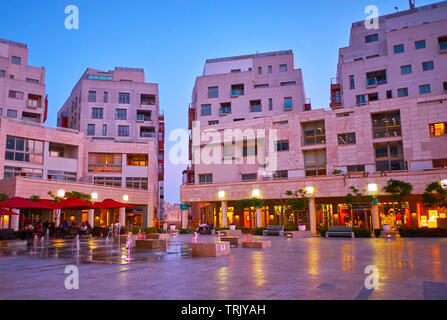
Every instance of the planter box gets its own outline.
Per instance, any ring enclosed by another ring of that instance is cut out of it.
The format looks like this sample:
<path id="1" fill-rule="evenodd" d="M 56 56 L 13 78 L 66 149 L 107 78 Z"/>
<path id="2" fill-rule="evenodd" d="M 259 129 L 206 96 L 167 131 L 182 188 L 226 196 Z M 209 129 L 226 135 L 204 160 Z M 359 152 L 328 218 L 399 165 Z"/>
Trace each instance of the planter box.
<path id="1" fill-rule="evenodd" d="M 233 246 L 238 246 L 242 245 L 242 238 L 241 238 L 237 236 L 225 236 L 220 238 L 220 241 L 224 242 L 228 242 Z"/>
<path id="2" fill-rule="evenodd" d="M 145 235 L 145 239 L 156 239 L 170 241 L 170 235 L 166 233 L 159 233 L 155 234 L 147 234 Z"/>
<path id="3" fill-rule="evenodd" d="M 228 242 L 217 242 L 215 243 L 192 243 L 192 256 L 199 257 L 212 257 L 225 256 L 230 254 L 230 243 Z"/>
<path id="4" fill-rule="evenodd" d="M 156 249 L 161 248 L 166 249 L 166 240 L 152 239 L 147 239 L 145 240 L 136 240 L 136 248 L 145 249 Z"/>
<path id="5" fill-rule="evenodd" d="M 242 247 L 245 248 L 254 248 L 259 249 L 270 248 L 271 246 L 271 241 L 243 241 L 242 243 Z"/>
<path id="6" fill-rule="evenodd" d="M 241 236 L 242 234 L 241 230 L 222 230 L 221 233 L 224 236 Z"/>

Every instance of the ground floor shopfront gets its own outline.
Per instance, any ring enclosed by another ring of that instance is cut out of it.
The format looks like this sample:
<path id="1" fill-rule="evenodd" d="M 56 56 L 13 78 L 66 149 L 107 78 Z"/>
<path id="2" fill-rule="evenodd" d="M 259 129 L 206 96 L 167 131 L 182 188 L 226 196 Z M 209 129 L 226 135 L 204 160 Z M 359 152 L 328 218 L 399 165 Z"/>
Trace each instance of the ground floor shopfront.
<path id="1" fill-rule="evenodd" d="M 70 192 L 75 191 L 87 194 L 95 194 L 96 198 L 93 202 L 100 202 L 106 199 L 112 199 L 132 205 L 135 207 L 128 208 L 104 209 L 76 210 L 68 210 L 64 209 L 58 210 L 24 209 L 12 209 L 20 215 L 4 216 L 2 227 L 6 228 L 11 227 L 16 230 L 22 228 L 26 224 L 30 223 L 34 224 L 38 223 L 42 225 L 45 221 L 54 222 L 57 226 L 66 221 L 69 225 L 74 225 L 79 226 L 88 221 L 92 226 L 99 227 L 106 227 L 118 222 L 127 226 L 134 226 L 138 225 L 148 227 L 153 227 L 156 214 L 156 197 L 151 196 L 146 190 L 138 190 L 100 186 L 88 184 L 74 183 L 34 179 L 19 177 L 13 177 L 0 180 L 0 193 L 4 193 L 11 198 L 16 196 L 26 198 L 33 196 L 38 196 L 42 199 L 51 199 L 47 191 L 57 194 L 62 191 Z"/>
<path id="2" fill-rule="evenodd" d="M 378 174 L 371 174 L 367 177 L 355 177 L 348 180 L 339 176 L 291 180 L 213 185 L 186 185 L 181 187 L 181 199 L 183 203 L 191 205 L 189 210 L 183 210 L 182 217 L 184 227 L 188 222 L 213 224 L 215 226 L 225 226 L 233 223 L 238 228 L 253 228 L 279 224 L 290 227 L 295 227 L 299 224 L 305 224 L 315 235 L 320 228 L 335 225 L 367 228 L 371 230 L 381 227 L 385 224 L 390 225 L 392 230 L 396 230 L 399 226 L 436 228 L 440 225 L 444 225 L 447 217 L 446 208 L 427 208 L 423 205 L 421 196 L 427 184 L 447 179 L 447 172 L 443 170 L 436 171 L 408 173 L 404 172 L 389 173 L 385 176 Z M 412 183 L 414 192 L 403 204 L 402 208 L 381 191 L 390 178 L 406 181 Z M 308 209 L 300 212 L 290 212 L 285 204 L 287 190 L 293 190 L 307 189 L 312 191 L 307 195 L 310 199 Z M 377 198 L 377 202 L 352 205 L 345 203 L 345 198 L 350 186 L 354 186 L 366 194 L 372 195 Z M 255 196 L 263 199 L 263 206 L 259 208 L 238 208 L 237 201 Z M 370 191 L 371 185 L 375 186 L 376 192 Z M 186 221 L 189 213 L 190 221 Z"/>

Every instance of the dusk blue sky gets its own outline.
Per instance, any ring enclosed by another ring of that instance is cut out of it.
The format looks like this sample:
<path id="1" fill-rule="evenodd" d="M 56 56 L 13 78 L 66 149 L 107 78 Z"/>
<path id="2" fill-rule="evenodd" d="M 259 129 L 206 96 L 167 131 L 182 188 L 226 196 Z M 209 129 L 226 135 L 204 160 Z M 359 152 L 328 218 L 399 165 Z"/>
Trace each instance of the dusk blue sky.
<path id="1" fill-rule="evenodd" d="M 193 1 L 111 0 L 107 1 L 91 0 L 48 0 L 42 1 L 0 0 L 0 38 L 26 43 L 29 49 L 29 65 L 46 67 L 46 88 L 49 99 L 49 115 L 46 124 L 56 125 L 57 112 L 87 67 L 109 70 L 117 66 L 144 68 L 147 81 L 158 83 L 160 92 L 160 108 L 165 111 L 166 138 L 174 128 L 187 128 L 187 110 L 196 76 L 201 74 L 206 59 L 213 58 L 292 49 L 294 53 L 296 67 L 302 68 L 306 94 L 312 101 L 312 108 L 328 107 L 329 101 L 329 86 L 331 77 L 335 77 L 339 48 L 348 45 L 351 23 L 366 19 L 365 7 L 372 4 L 378 6 L 380 15 L 394 13 L 396 5 L 400 11 L 408 9 L 408 0 L 323 0 L 317 1 L 285 0 Z M 175 166 L 169 163 L 168 154 L 172 143 L 166 139 L 166 152 L 165 197 L 167 201 L 178 202 L 183 165 Z M 79 30 L 66 30 L 64 24 L 66 16 L 64 12 L 66 5 L 76 5 L 79 9 Z M 416 0 L 416 6 L 426 5 L 435 1 Z"/>

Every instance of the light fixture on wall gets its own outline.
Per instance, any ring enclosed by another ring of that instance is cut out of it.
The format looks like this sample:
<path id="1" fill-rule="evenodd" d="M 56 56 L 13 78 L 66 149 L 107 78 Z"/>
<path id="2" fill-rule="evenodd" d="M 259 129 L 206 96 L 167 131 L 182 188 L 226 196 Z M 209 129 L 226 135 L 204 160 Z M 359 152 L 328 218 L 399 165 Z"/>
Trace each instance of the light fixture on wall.
<path id="1" fill-rule="evenodd" d="M 218 191 L 218 198 L 221 199 L 225 198 L 225 191 Z"/>
<path id="2" fill-rule="evenodd" d="M 306 193 L 307 194 L 311 195 L 314 194 L 315 190 L 315 188 L 311 186 L 306 187 L 304 188 Z"/>
<path id="3" fill-rule="evenodd" d="M 378 192 L 378 185 L 374 183 L 371 183 L 367 185 L 367 188 L 368 192 L 374 193 Z"/>
<path id="4" fill-rule="evenodd" d="M 98 198 L 98 193 L 96 192 L 92 192 L 91 195 L 92 200 L 97 200 Z"/>
<path id="5" fill-rule="evenodd" d="M 441 180 L 440 183 L 442 188 L 447 188 L 447 179 L 443 179 L 445 180 Z"/>
<path id="6" fill-rule="evenodd" d="M 252 192 L 252 197 L 259 197 L 260 195 L 260 190 L 258 189 L 253 189 Z"/>
<path id="7" fill-rule="evenodd" d="M 124 194 L 122 198 L 124 202 L 125 201 L 128 201 L 129 200 L 129 196 L 126 194 Z"/>
<path id="8" fill-rule="evenodd" d="M 65 191 L 62 189 L 61 189 L 57 191 L 57 196 L 61 198 L 63 198 L 65 195 Z"/>

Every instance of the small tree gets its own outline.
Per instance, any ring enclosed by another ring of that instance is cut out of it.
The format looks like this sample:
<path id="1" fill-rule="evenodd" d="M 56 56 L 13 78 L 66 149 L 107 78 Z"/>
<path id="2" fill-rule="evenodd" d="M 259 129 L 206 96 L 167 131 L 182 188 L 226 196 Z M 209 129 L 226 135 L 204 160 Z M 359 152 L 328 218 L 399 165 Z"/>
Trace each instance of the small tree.
<path id="1" fill-rule="evenodd" d="M 442 187 L 441 183 L 439 182 L 433 182 L 426 186 L 425 191 L 422 197 L 422 201 L 424 205 L 431 207 L 442 207 L 447 208 L 447 189 Z"/>
<path id="2" fill-rule="evenodd" d="M 40 196 L 37 195 L 33 195 L 29 197 L 28 200 L 36 202 L 40 200 Z"/>
<path id="3" fill-rule="evenodd" d="M 390 197 L 393 201 L 398 203 L 399 209 L 401 212 L 402 210 L 403 204 L 407 196 L 411 195 L 411 191 L 413 190 L 413 186 L 409 183 L 403 181 L 391 179 L 389 180 L 388 180 L 387 184 L 383 189 L 384 192 L 390 195 Z"/>
<path id="4" fill-rule="evenodd" d="M 8 195 L 4 193 L 0 193 L 0 201 L 4 201 L 9 200 L 9 196 Z"/>
<path id="5" fill-rule="evenodd" d="M 306 193 L 303 189 L 300 189 L 296 191 L 289 191 L 291 190 L 286 191 L 286 195 L 290 197 L 287 199 L 286 204 L 288 205 L 291 212 L 297 212 L 299 221 L 308 222 L 309 220 L 309 213 L 307 209 L 308 209 L 309 203 L 309 198 Z"/>
<path id="6" fill-rule="evenodd" d="M 53 198 L 55 202 L 59 202 L 63 200 L 65 198 L 74 197 L 88 202 L 92 202 L 91 195 L 89 194 L 78 192 L 76 191 L 66 192 L 64 198 L 60 197 L 56 196 L 50 191 L 47 193 Z"/>
<path id="7" fill-rule="evenodd" d="M 248 208 L 249 210 L 250 224 L 250 228 L 253 228 L 253 213 L 252 208 L 255 207 L 262 207 L 264 203 L 262 199 L 254 197 L 253 197 L 249 199 L 245 199 L 237 200 L 235 204 L 237 208 L 243 212 L 245 210 L 244 209 Z"/>

